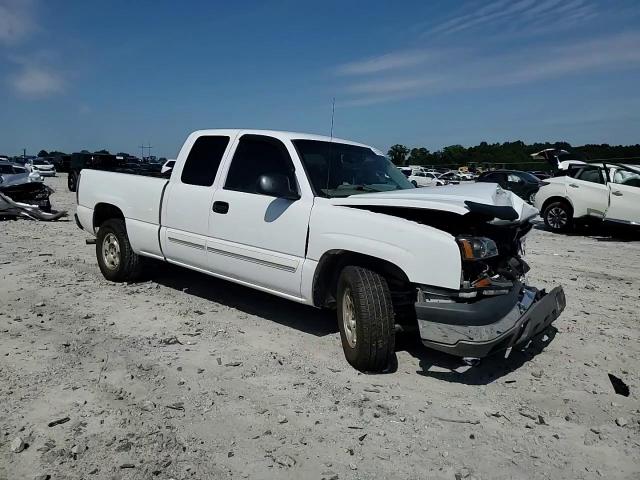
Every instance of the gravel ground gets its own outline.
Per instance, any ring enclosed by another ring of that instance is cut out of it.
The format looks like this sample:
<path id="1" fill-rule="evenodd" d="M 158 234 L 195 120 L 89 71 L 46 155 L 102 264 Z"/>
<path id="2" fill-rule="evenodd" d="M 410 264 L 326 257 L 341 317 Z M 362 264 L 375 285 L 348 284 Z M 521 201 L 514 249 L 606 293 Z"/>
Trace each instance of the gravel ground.
<path id="1" fill-rule="evenodd" d="M 71 220 L 59 222 L 9 221 L 0 224 L 0 478 L 176 478 L 409 479 L 640 478 L 639 330 L 640 284 L 640 243 L 586 235 L 555 235 L 536 228 L 528 237 L 526 258 L 532 266 L 529 282 L 540 287 L 565 286 L 568 306 L 545 341 L 535 342 L 527 352 L 513 352 L 509 359 L 492 358 L 473 368 L 462 366 L 453 358 L 404 341 L 397 353 L 397 369 L 382 375 L 364 375 L 352 370 L 343 357 L 334 316 L 196 273 L 167 266 L 155 267 L 146 283 L 125 285 L 106 282 L 96 266 L 94 246 L 84 244 L 86 236 Z M 74 195 L 66 191 L 66 175 L 47 180 L 56 190 L 53 206 L 74 212 Z M 623 379 L 632 393 L 627 397 L 615 394 L 608 373 Z"/>

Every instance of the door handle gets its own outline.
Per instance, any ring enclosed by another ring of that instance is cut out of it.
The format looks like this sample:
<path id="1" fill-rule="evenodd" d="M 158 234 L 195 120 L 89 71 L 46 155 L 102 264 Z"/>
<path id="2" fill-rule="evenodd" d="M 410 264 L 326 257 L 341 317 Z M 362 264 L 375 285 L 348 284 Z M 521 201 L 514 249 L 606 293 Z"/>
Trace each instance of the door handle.
<path id="1" fill-rule="evenodd" d="M 613 191 L 612 194 L 616 196 L 622 196 L 623 194 L 619 191 Z"/>
<path id="2" fill-rule="evenodd" d="M 574 188 L 579 188 L 579 185 L 572 183 L 568 185 L 571 187 Z"/>
<path id="3" fill-rule="evenodd" d="M 213 212 L 221 214 L 225 214 L 228 213 L 229 209 L 229 205 L 227 202 L 219 201 L 215 201 L 212 208 Z"/>

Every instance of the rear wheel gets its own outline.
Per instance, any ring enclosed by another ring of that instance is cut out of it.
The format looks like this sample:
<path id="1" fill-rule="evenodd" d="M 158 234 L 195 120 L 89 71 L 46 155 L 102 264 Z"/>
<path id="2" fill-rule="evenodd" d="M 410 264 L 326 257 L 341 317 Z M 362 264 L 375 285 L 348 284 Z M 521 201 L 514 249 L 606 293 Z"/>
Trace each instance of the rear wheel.
<path id="1" fill-rule="evenodd" d="M 394 354 L 395 340 L 395 329 L 394 312 L 390 291 L 386 279 L 375 272 L 361 267 L 347 266 L 342 271 L 338 280 L 337 299 L 337 313 L 342 345 L 346 359 L 353 367 L 361 371 L 377 372 L 385 370 L 389 364 Z"/>
<path id="2" fill-rule="evenodd" d="M 100 226 L 98 231 L 96 243 L 96 254 L 99 267 L 104 277 L 113 282 L 134 281 L 139 278 L 142 267 L 142 258 L 133 251 L 128 238 L 124 221 L 120 219 L 109 219 Z"/>
<path id="3" fill-rule="evenodd" d="M 414 180 L 412 180 L 411 183 L 412 183 L 414 187 L 418 187 L 418 185 L 416 181 Z"/>
<path id="4" fill-rule="evenodd" d="M 72 171 L 71 170 L 68 174 L 68 187 L 69 191 L 74 192 L 76 191 L 77 186 L 77 182 L 78 176 L 76 172 Z"/>
<path id="5" fill-rule="evenodd" d="M 547 227 L 551 230 L 557 232 L 562 232 L 571 230 L 573 221 L 571 207 L 566 202 L 558 201 L 550 204 L 546 207 L 543 213 L 543 219 Z"/>

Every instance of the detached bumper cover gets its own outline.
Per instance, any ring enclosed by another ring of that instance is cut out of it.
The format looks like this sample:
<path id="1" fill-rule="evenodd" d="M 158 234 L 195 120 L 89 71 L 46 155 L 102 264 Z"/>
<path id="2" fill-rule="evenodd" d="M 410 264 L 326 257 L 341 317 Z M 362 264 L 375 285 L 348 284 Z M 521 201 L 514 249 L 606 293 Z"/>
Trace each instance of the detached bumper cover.
<path id="1" fill-rule="evenodd" d="M 428 302 L 415 304 L 416 311 L 422 342 L 428 347 L 459 356 L 480 358 L 524 343 L 545 330 L 560 314 L 566 306 L 566 300 L 562 287 L 556 287 L 548 293 L 517 284 L 509 294 L 480 300 L 473 303 L 452 302 L 448 303 L 438 303 Z"/>

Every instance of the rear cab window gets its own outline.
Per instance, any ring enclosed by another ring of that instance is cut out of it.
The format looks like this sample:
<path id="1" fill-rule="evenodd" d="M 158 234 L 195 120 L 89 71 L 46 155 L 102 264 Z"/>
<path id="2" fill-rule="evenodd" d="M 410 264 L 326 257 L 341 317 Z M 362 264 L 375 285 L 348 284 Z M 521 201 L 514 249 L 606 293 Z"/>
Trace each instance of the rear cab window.
<path id="1" fill-rule="evenodd" d="M 225 151 L 229 143 L 230 137 L 224 136 L 205 135 L 196 139 L 188 155 L 183 168 L 181 176 L 181 182 L 185 184 L 211 187 L 213 185 L 216 175 Z"/>

